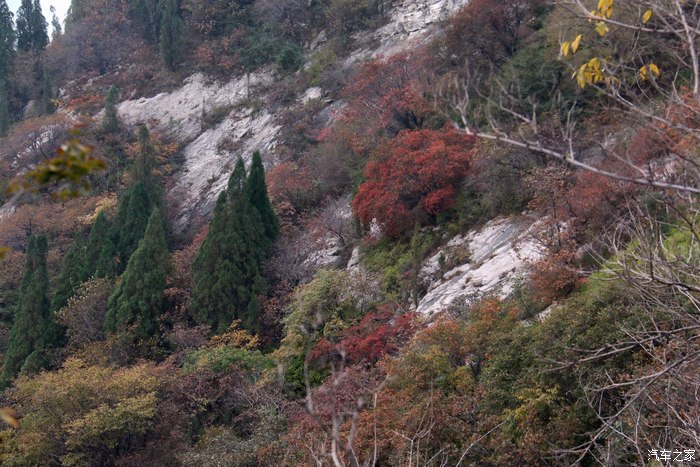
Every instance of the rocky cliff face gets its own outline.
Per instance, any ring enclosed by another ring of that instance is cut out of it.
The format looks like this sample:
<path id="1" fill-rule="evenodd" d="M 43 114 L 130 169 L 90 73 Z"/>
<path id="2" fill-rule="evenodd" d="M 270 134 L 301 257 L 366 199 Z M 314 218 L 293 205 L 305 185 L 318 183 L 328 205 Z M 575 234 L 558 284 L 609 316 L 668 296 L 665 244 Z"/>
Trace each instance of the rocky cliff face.
<path id="1" fill-rule="evenodd" d="M 519 274 L 523 273 L 528 263 L 540 259 L 542 252 L 531 234 L 537 228 L 540 221 L 527 215 L 495 219 L 463 236 L 458 236 L 449 241 L 439 252 L 427 260 L 420 275 L 431 282 L 427 293 L 420 302 L 416 310 L 422 313 L 430 314 L 448 309 L 461 299 L 480 294 L 493 292 L 502 297 L 509 295 Z M 441 271 L 440 262 L 441 255 L 448 262 L 450 258 L 463 257 L 462 262 L 446 271 Z"/>
<path id="2" fill-rule="evenodd" d="M 211 210 L 217 195 L 224 187 L 237 157 L 243 157 L 247 163 L 253 151 L 260 150 L 267 166 L 275 164 L 272 154 L 279 128 L 275 114 L 264 109 L 254 112 L 243 107 L 251 89 L 261 91 L 275 80 L 271 71 L 246 76 L 237 77 L 226 83 L 213 81 L 198 73 L 189 77 L 180 89 L 152 97 L 122 102 L 118 108 L 120 117 L 129 125 L 144 123 L 154 125 L 179 141 L 188 143 L 184 151 L 185 164 L 169 194 L 175 208 L 174 231 L 179 234 L 185 233 L 193 216 L 207 216 Z M 400 0 L 390 5 L 388 22 L 374 33 L 357 38 L 360 47 L 351 55 L 350 61 L 357 61 L 377 56 L 388 56 L 413 47 L 439 31 L 438 24 L 466 4 L 469 0 Z M 323 90 L 319 88 L 310 88 L 297 99 L 301 104 L 322 96 Z M 210 128 L 206 127 L 207 114 L 223 113 L 224 117 Z"/>

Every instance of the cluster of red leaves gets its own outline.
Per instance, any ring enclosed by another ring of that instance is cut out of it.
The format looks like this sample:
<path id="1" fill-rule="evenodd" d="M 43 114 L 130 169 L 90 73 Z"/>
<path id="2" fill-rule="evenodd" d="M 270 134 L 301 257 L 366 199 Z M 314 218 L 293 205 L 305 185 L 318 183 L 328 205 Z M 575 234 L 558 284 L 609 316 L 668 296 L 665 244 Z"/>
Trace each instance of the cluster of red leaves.
<path id="1" fill-rule="evenodd" d="M 418 222 L 424 221 L 426 217 L 434 216 L 453 206 L 460 183 L 468 173 L 473 156 L 472 148 L 475 138 L 453 129 L 439 131 L 423 130 L 401 132 L 394 140 L 385 141 L 375 158 L 368 163 L 365 169 L 366 182 L 361 185 L 352 207 L 363 224 L 368 224 L 375 218 L 386 234 L 395 238 Z"/>
<path id="2" fill-rule="evenodd" d="M 379 311 L 366 315 L 358 324 L 347 329 L 340 333 L 341 340 L 336 345 L 325 339 L 320 340 L 310 354 L 310 360 L 317 362 L 324 362 L 338 358 L 344 353 L 346 364 L 374 364 L 386 355 L 394 354 L 418 329 L 417 314 L 409 313 L 396 316 L 392 311 L 385 307 Z"/>

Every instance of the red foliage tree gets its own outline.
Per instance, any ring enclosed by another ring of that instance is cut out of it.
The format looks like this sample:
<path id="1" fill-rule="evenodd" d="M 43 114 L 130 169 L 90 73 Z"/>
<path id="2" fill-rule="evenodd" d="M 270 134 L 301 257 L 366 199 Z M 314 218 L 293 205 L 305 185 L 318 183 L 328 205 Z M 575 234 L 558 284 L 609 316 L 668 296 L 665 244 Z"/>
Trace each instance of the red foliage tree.
<path id="1" fill-rule="evenodd" d="M 473 157 L 472 149 L 474 138 L 454 130 L 419 130 L 402 132 L 394 139 L 386 142 L 377 150 L 378 155 L 368 163 L 365 169 L 366 182 L 361 185 L 352 206 L 362 223 L 368 224 L 375 218 L 386 234 L 394 237 L 399 236 L 418 222 L 436 215 L 450 208 L 454 203 L 459 184 L 467 174 Z"/>
<path id="2" fill-rule="evenodd" d="M 339 356 L 343 353 L 347 364 L 371 364 L 375 363 L 385 356 L 395 354 L 399 349 L 418 329 L 417 314 L 409 313 L 397 316 L 387 307 L 386 307 L 376 313 L 371 313 L 363 317 L 358 324 L 347 329 L 341 333 L 341 340 L 335 345 L 325 339 L 321 339 L 311 353 L 309 358 L 313 361 L 325 361 Z"/>

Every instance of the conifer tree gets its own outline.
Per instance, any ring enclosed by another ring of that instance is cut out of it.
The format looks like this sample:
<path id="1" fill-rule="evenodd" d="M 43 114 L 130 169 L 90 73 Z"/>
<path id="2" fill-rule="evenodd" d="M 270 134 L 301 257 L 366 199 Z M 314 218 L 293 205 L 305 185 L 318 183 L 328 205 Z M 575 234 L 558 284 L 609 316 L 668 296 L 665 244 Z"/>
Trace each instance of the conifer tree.
<path id="1" fill-rule="evenodd" d="M 32 16 L 33 50 L 38 52 L 44 50 L 49 43 L 48 28 L 48 24 L 42 12 L 40 0 L 34 0 Z"/>
<path id="2" fill-rule="evenodd" d="M 15 34 L 13 23 L 13 15 L 9 9 L 5 0 L 0 0 L 0 81 L 6 81 L 9 75 L 14 54 Z"/>
<path id="3" fill-rule="evenodd" d="M 51 304 L 52 311 L 57 311 L 67 304 L 68 300 L 72 295 L 78 285 L 83 282 L 82 274 L 84 259 L 84 248 L 82 240 L 77 240 L 69 250 L 64 258 L 61 271 L 58 280 L 57 288 Z"/>
<path id="4" fill-rule="evenodd" d="M 9 111 L 9 102 L 7 88 L 4 80 L 0 78 L 0 137 L 6 136 L 11 125 L 11 119 Z"/>
<path id="5" fill-rule="evenodd" d="M 31 0 L 22 0 L 20 7 L 17 12 L 16 25 L 17 45 L 18 51 L 26 52 L 32 49 L 33 39 L 32 25 L 33 5 Z"/>
<path id="6" fill-rule="evenodd" d="M 279 231 L 279 223 L 275 212 L 269 199 L 265 178 L 265 172 L 260 154 L 257 150 L 253 155 L 250 171 L 247 182 L 246 189 L 249 199 L 252 205 L 259 213 L 265 232 L 266 237 L 273 243 L 277 238 Z"/>
<path id="7" fill-rule="evenodd" d="M 102 251 L 106 242 L 109 231 L 109 222 L 105 213 L 102 210 L 98 215 L 93 224 L 87 241 L 85 247 L 83 262 L 80 276 L 81 281 L 85 281 L 93 277 L 97 271 L 98 265 Z"/>
<path id="8" fill-rule="evenodd" d="M 22 0 L 20 7 L 17 13 L 16 28 L 17 42 L 17 46 L 20 51 L 25 52 L 33 51 L 38 52 L 42 51 L 48 44 L 48 24 L 42 13 L 39 0 Z"/>
<path id="9" fill-rule="evenodd" d="M 131 325 L 136 325 L 137 336 L 144 338 L 152 336 L 158 331 L 158 318 L 162 310 L 164 293 L 169 267 L 169 255 L 163 227 L 164 221 L 159 210 L 155 209 L 150 217 L 145 234 L 137 249 L 129 260 L 128 265 L 117 288 L 109 300 L 105 323 L 105 331 L 113 332 Z"/>
<path id="10" fill-rule="evenodd" d="M 116 132 L 119 127 L 119 121 L 116 106 L 119 95 L 119 90 L 116 85 L 112 85 L 109 90 L 105 100 L 104 115 L 102 124 L 104 131 L 111 133 Z"/>
<path id="11" fill-rule="evenodd" d="M 118 255 L 118 229 L 112 228 L 108 233 L 101 250 L 100 255 L 95 270 L 95 278 L 113 278 L 119 275 L 121 267 L 121 261 Z"/>
<path id="12" fill-rule="evenodd" d="M 134 184 L 122 195 L 117 214 L 104 244 L 95 273 L 96 277 L 116 277 L 123 272 L 131 255 L 136 249 L 144 234 L 149 217 L 154 208 L 162 208 L 162 197 L 158 179 L 154 175 L 152 170 L 155 164 L 155 159 L 153 149 L 150 143 L 150 136 L 146 127 L 142 125 L 139 131 L 140 152 L 132 167 L 131 172 Z"/>
<path id="13" fill-rule="evenodd" d="M 72 25 L 81 20 L 86 16 L 86 0 L 72 0 L 68 10 L 65 21 L 66 28 L 67 32 Z"/>
<path id="14" fill-rule="evenodd" d="M 144 182 L 140 181 L 132 188 L 129 200 L 128 207 L 125 220 L 119 233 L 119 240 L 117 246 L 118 257 L 124 266 L 118 269 L 122 271 L 131 256 L 137 248 L 140 241 L 144 236 L 152 209 L 152 205 Z"/>
<path id="15" fill-rule="evenodd" d="M 52 24 L 52 40 L 55 40 L 62 35 L 62 28 L 60 20 L 56 13 L 56 9 L 53 5 L 49 8 L 52 14 L 51 26 Z"/>
<path id="16" fill-rule="evenodd" d="M 266 284 L 261 275 L 261 263 L 265 257 L 269 243 L 257 210 L 250 204 L 245 188 L 246 180 L 244 163 L 240 158 L 229 180 L 228 187 L 218 198 L 208 234 L 202 245 L 193 265 L 194 279 L 194 292 L 192 306 L 193 315 L 198 322 L 210 325 L 217 331 L 224 331 L 234 319 L 240 319 L 247 330 L 256 330 L 259 311 L 257 296 L 265 291 Z"/>
<path id="17" fill-rule="evenodd" d="M 178 9 L 177 0 L 160 0 L 158 8 L 161 13 L 160 30 L 160 46 L 161 56 L 165 69 L 172 70 L 180 56 L 182 44 L 182 37 L 184 30 L 183 22 L 178 13 Z"/>
<path id="18" fill-rule="evenodd" d="M 46 259 L 48 250 L 47 240 L 45 236 L 32 236 L 29 240 L 26 255 L 24 274 L 20 288 L 20 299 L 9 339 L 8 348 L 6 353 L 0 386 L 6 387 L 15 376 L 21 371 L 37 371 L 42 367 L 44 351 L 57 343 L 59 334 L 58 329 L 51 317 L 50 306 L 48 295 L 48 276 Z"/>

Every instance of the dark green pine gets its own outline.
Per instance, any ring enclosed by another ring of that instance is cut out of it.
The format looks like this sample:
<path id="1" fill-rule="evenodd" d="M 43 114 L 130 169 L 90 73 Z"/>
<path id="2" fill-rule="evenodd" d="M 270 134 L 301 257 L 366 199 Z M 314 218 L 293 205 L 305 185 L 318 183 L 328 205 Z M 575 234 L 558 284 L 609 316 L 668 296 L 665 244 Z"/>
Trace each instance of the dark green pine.
<path id="1" fill-rule="evenodd" d="M 4 81 L 8 78 L 11 68 L 14 52 L 15 39 L 16 37 L 13 25 L 13 15 L 9 8 L 5 0 L 0 0 L 0 81 Z"/>
<path id="2" fill-rule="evenodd" d="M 129 200 L 125 219 L 119 232 L 119 238 L 117 246 L 117 250 L 120 267 L 118 268 L 119 272 L 123 271 L 129 259 L 138 246 L 139 241 L 143 238 L 152 208 L 147 189 L 143 182 L 139 182 L 132 188 Z"/>
<path id="3" fill-rule="evenodd" d="M 116 106 L 119 98 L 119 90 L 116 85 L 112 85 L 109 90 L 105 100 L 104 113 L 102 125 L 104 131 L 110 133 L 116 132 L 119 128 L 119 120 Z"/>
<path id="4" fill-rule="evenodd" d="M 273 208 L 268 195 L 265 177 L 265 171 L 260 154 L 257 150 L 253 155 L 250 171 L 246 186 L 246 190 L 251 204 L 259 213 L 265 232 L 266 237 L 273 243 L 276 241 L 279 231 L 279 224 L 277 216 Z"/>
<path id="5" fill-rule="evenodd" d="M 22 52 L 26 52 L 32 49 L 33 39 L 32 23 L 33 9 L 32 0 L 22 0 L 19 8 L 17 12 L 16 23 L 17 49 Z"/>
<path id="6" fill-rule="evenodd" d="M 43 368 L 45 360 L 44 351 L 57 343 L 60 335 L 58 328 L 52 319 L 48 294 L 48 276 L 46 260 L 48 251 L 48 244 L 45 236 L 36 237 L 32 236 L 29 241 L 26 256 L 24 273 L 20 289 L 20 299 L 9 339 L 8 348 L 6 353 L 0 386 L 6 387 L 16 375 L 22 371 L 29 373 L 35 372 Z"/>
<path id="7" fill-rule="evenodd" d="M 220 332 L 226 329 L 234 319 L 240 319 L 248 330 L 256 331 L 259 311 L 259 306 L 251 303 L 252 299 L 265 292 L 266 285 L 261 273 L 261 264 L 269 247 L 269 241 L 265 235 L 259 214 L 252 206 L 245 190 L 246 175 L 243 163 L 240 158 L 229 180 L 228 188 L 218 198 L 208 234 L 193 265 L 193 273 L 195 285 L 192 306 L 193 317 L 200 323 L 211 325 L 213 329 Z"/>
<path id="8" fill-rule="evenodd" d="M 85 248 L 80 278 L 82 282 L 90 279 L 96 274 L 102 251 L 108 238 L 108 234 L 110 229 L 109 222 L 105 213 L 101 211 L 96 218 L 92 226 Z"/>
<path id="9" fill-rule="evenodd" d="M 34 0 L 31 18 L 33 39 L 32 46 L 34 51 L 39 52 L 45 49 L 49 42 L 48 29 L 48 23 L 43 14 L 40 0 Z"/>
<path id="10" fill-rule="evenodd" d="M 77 286 L 83 281 L 84 247 L 82 240 L 77 240 L 69 250 L 64 258 L 55 294 L 51 306 L 52 310 L 56 311 L 62 308 L 67 304 L 68 300 L 73 294 Z"/>
<path id="11" fill-rule="evenodd" d="M 159 41 L 162 61 L 165 69 L 173 70 L 181 54 L 182 48 L 182 39 L 184 28 L 183 22 L 178 13 L 177 0 L 160 0 L 158 8 L 161 12 L 160 33 Z"/>
<path id="12" fill-rule="evenodd" d="M 105 332 L 112 332 L 132 325 L 136 325 L 136 332 L 139 337 L 146 338 L 153 336 L 158 332 L 158 319 L 162 311 L 167 276 L 169 272 L 169 255 L 163 226 L 164 222 L 159 210 L 155 210 L 149 219 L 145 234 L 130 260 L 117 288 L 109 300 L 105 322 Z"/>

